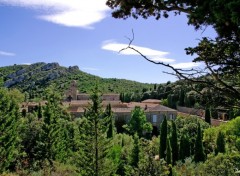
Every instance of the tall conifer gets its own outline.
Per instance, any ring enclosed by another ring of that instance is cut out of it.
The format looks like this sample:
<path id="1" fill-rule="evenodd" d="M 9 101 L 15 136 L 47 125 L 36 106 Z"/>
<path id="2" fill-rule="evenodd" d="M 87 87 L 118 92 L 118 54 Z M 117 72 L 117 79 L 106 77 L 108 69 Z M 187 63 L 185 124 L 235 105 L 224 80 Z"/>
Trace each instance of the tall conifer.
<path id="1" fill-rule="evenodd" d="M 172 156 L 172 162 L 174 166 L 175 164 L 175 163 L 178 159 L 179 154 L 178 154 L 179 152 L 178 139 L 176 126 L 175 121 L 172 121 L 172 129 L 171 140 Z"/>
<path id="2" fill-rule="evenodd" d="M 160 142 L 159 157 L 162 159 L 164 159 L 166 155 L 165 151 L 166 153 L 167 139 L 167 120 L 165 115 L 164 118 L 164 119 L 162 123 L 161 122 L 160 133 Z"/>
<path id="3" fill-rule="evenodd" d="M 13 97 L 9 95 L 9 91 L 5 90 L 7 89 L 0 88 L 0 173 L 1 173 L 8 170 L 12 170 L 15 168 L 21 152 L 20 151 L 20 147 L 19 135 L 18 130 L 19 132 L 19 126 L 20 122 L 19 121 L 20 117 L 19 108 L 17 102 Z"/>
<path id="4" fill-rule="evenodd" d="M 223 132 L 222 134 L 221 130 L 218 134 L 216 142 L 216 154 L 221 153 L 225 153 L 226 152 L 225 145 L 225 137 Z"/>
<path id="5" fill-rule="evenodd" d="M 205 110 L 205 122 L 209 123 L 211 126 L 211 116 L 210 109 L 207 107 Z"/>
<path id="6" fill-rule="evenodd" d="M 190 147 L 190 143 L 188 137 L 184 135 L 183 135 L 180 140 L 180 144 L 179 155 L 179 160 L 180 158 L 182 162 L 183 162 L 185 158 L 189 157 L 191 152 L 189 151 L 191 151 Z"/>
<path id="7" fill-rule="evenodd" d="M 205 156 L 203 148 L 202 137 L 202 132 L 201 128 L 200 123 L 198 123 L 198 127 L 197 131 L 198 129 L 196 140 L 195 142 L 194 159 L 195 162 L 201 162 L 205 161 Z"/>

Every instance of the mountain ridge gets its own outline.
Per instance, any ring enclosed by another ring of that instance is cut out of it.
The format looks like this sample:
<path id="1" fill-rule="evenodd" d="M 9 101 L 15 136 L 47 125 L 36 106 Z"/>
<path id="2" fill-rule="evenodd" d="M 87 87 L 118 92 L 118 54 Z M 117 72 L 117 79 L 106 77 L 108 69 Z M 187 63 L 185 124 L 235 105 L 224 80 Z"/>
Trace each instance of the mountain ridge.
<path id="1" fill-rule="evenodd" d="M 110 78 L 101 78 L 101 77 L 89 74 L 80 70 L 78 66 L 73 66 L 67 67 L 61 66 L 56 62 L 48 63 L 42 62 L 38 62 L 30 65 L 16 65 L 0 67 L 0 75 L 2 79 L 2 83 L 4 87 L 11 88 L 16 88 L 23 92 L 33 93 L 36 96 L 41 96 L 41 94 L 48 86 L 53 85 L 62 93 L 68 88 L 72 80 L 77 80 L 78 84 L 79 91 L 83 93 L 89 93 L 97 83 L 99 85 L 99 89 L 104 93 L 110 93 L 133 92 L 138 92 L 144 89 L 152 89 L 154 84 L 142 83 L 136 81 L 132 81 L 124 79 Z"/>

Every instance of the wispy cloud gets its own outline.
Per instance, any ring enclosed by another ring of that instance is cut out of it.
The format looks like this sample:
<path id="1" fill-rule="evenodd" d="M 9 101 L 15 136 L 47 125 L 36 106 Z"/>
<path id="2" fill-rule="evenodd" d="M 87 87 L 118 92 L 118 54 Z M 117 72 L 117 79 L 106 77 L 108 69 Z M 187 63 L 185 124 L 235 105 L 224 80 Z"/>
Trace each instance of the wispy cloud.
<path id="1" fill-rule="evenodd" d="M 195 67 L 197 67 L 201 64 L 197 63 L 189 62 L 176 63 L 176 60 L 174 59 L 167 58 L 166 56 L 170 54 L 169 52 L 160 51 L 145 47 L 133 45 L 131 45 L 131 46 L 146 56 L 151 60 L 157 62 L 162 62 L 167 63 L 174 67 L 175 68 L 183 69 L 187 69 Z M 123 55 L 138 55 L 140 54 L 131 49 L 122 50 L 124 47 L 125 49 L 128 45 L 129 44 L 118 43 L 112 40 L 107 40 L 109 41 L 104 41 L 102 45 L 102 49 L 111 51 L 116 52 Z M 121 49 L 121 52 L 118 51 L 120 51 Z"/>
<path id="2" fill-rule="evenodd" d="M 182 69 L 186 69 L 200 66 L 200 63 L 188 62 L 184 63 L 179 63 L 173 64 L 171 65 L 175 68 Z"/>
<path id="3" fill-rule="evenodd" d="M 31 63 L 23 63 L 20 65 L 31 65 Z"/>
<path id="4" fill-rule="evenodd" d="M 150 59 L 157 62 L 164 62 L 171 63 L 175 61 L 174 59 L 170 59 L 166 57 L 169 53 L 167 52 L 156 50 L 150 48 L 133 45 L 130 46 L 132 47 L 139 51 L 144 55 L 148 57 Z M 118 52 L 119 54 L 128 55 L 139 55 L 138 53 L 131 49 L 129 49 L 123 50 L 119 53 L 120 50 L 127 47 L 128 45 L 129 44 L 124 44 L 111 41 L 104 41 L 102 45 L 102 49 L 111 51 Z"/>
<path id="5" fill-rule="evenodd" d="M 17 54 L 13 53 L 4 51 L 0 51 L 0 56 L 15 56 Z"/>
<path id="6" fill-rule="evenodd" d="M 83 70 L 94 71 L 98 71 L 100 69 L 96 68 L 89 67 L 80 68 Z"/>
<path id="7" fill-rule="evenodd" d="M 107 0 L 0 0 L 0 4 L 1 4 L 24 7 L 29 8 L 36 10 L 41 10 L 42 14 L 37 17 L 37 18 L 48 21 L 54 23 L 70 27 L 74 27 L 93 28 L 93 24 L 98 22 L 102 20 L 106 17 L 107 12 L 109 9 L 105 4 Z"/>

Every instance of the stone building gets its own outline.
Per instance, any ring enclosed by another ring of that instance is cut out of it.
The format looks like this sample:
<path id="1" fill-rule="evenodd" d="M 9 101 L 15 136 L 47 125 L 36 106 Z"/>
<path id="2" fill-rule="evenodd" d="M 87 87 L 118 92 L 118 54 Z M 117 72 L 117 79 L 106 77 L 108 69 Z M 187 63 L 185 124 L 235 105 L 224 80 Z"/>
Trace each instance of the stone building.
<path id="1" fill-rule="evenodd" d="M 115 122 L 118 123 L 127 123 L 130 119 L 132 110 L 137 106 L 141 107 L 145 112 L 148 121 L 151 122 L 154 128 L 159 128 L 160 123 L 163 121 L 164 116 L 166 116 L 168 120 L 173 120 L 175 119 L 177 115 L 177 111 L 175 110 L 162 105 L 160 100 L 153 99 L 149 99 L 142 102 L 136 102 L 124 103 L 120 101 L 120 95 L 118 94 L 103 94 L 102 97 L 102 104 L 104 109 L 109 104 L 110 104 L 115 117 Z M 65 94 L 66 98 L 67 101 L 63 102 L 64 105 L 68 107 L 69 112 L 76 117 L 81 117 L 83 114 L 85 110 L 89 105 L 91 103 L 89 94 L 79 94 L 77 88 L 77 82 L 73 81 L 70 85 L 69 91 L 68 89 Z M 71 97 L 71 99 L 68 98 Z"/>

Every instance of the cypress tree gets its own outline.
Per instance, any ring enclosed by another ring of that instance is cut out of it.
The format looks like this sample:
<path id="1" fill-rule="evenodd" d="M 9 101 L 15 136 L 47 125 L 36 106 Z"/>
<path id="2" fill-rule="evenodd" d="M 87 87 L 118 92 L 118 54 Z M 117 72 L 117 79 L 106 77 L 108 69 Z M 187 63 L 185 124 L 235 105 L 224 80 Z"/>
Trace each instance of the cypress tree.
<path id="1" fill-rule="evenodd" d="M 172 150 L 169 138 L 167 138 L 167 143 L 166 156 L 166 160 L 167 164 L 171 164 L 172 166 Z"/>
<path id="2" fill-rule="evenodd" d="M 211 126 L 211 118 L 210 109 L 207 107 L 205 110 L 205 122 L 209 123 Z"/>
<path id="3" fill-rule="evenodd" d="M 167 120 L 165 115 L 164 114 L 164 119 L 162 123 L 161 122 L 160 135 L 160 146 L 159 153 L 159 157 L 164 159 L 166 155 L 165 152 L 166 152 L 167 138 Z"/>
<path id="4" fill-rule="evenodd" d="M 223 133 L 220 131 L 219 131 L 216 142 L 216 154 L 221 153 L 225 153 L 226 152 L 225 145 L 225 138 L 224 133 Z"/>
<path id="5" fill-rule="evenodd" d="M 111 109 L 111 105 L 109 104 L 108 104 L 105 111 L 104 116 L 106 120 L 107 130 L 107 138 L 112 138 L 113 136 L 114 124 L 114 120 L 113 113 Z"/>
<path id="6" fill-rule="evenodd" d="M 40 102 L 38 108 L 37 116 L 39 119 L 42 118 L 42 108 Z"/>
<path id="7" fill-rule="evenodd" d="M 187 136 L 183 135 L 180 140 L 180 144 L 179 155 L 179 160 L 180 158 L 183 163 L 184 161 L 184 159 L 190 156 L 190 149 L 191 151 L 190 147 L 190 143 L 189 140 Z"/>
<path id="8" fill-rule="evenodd" d="M 172 121 L 172 135 L 171 140 L 172 156 L 172 162 L 174 166 L 175 164 L 178 159 L 179 148 L 178 147 L 178 142 L 177 131 L 175 121 Z"/>
<path id="9" fill-rule="evenodd" d="M 184 103 L 185 93 L 183 89 L 180 90 L 179 101 L 179 106 L 184 106 Z"/>
<path id="10" fill-rule="evenodd" d="M 169 170 L 170 174 L 169 172 L 168 176 L 172 176 L 172 150 L 169 138 L 167 138 L 167 142 L 166 155 L 166 162 L 169 166 L 170 167 Z"/>
<path id="11" fill-rule="evenodd" d="M 202 133 L 200 123 L 198 123 L 198 127 L 197 131 L 198 129 L 196 140 L 195 142 L 194 159 L 195 162 L 201 162 L 205 161 L 205 156 L 203 148 L 202 137 Z"/>
<path id="12" fill-rule="evenodd" d="M 140 148 L 139 147 L 139 137 L 136 132 L 134 135 L 134 144 L 133 149 L 131 153 L 131 165 L 137 168 L 138 167 L 139 159 Z"/>

